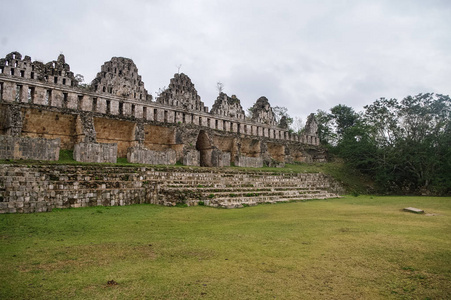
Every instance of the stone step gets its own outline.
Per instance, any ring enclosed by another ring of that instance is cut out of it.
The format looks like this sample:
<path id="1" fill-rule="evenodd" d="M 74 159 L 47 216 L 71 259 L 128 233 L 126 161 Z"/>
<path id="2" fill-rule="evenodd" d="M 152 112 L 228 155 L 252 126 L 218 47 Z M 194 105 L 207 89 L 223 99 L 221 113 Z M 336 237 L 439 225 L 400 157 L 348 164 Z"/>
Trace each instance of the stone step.
<path id="1" fill-rule="evenodd" d="M 314 198 L 331 197 L 335 194 L 325 193 L 310 193 L 312 194 L 294 195 L 264 195 L 249 197 L 227 197 L 213 198 L 210 200 L 214 200 L 217 202 L 232 203 L 236 202 L 257 201 L 261 202 L 262 201 L 286 201 L 289 199 L 310 199 Z M 280 200 L 284 198 L 286 200 Z"/>
<path id="2" fill-rule="evenodd" d="M 256 192 L 263 192 L 286 191 L 290 191 L 294 190 L 303 191 L 317 190 L 322 188 L 317 186 L 312 186 L 306 187 L 295 185 L 289 186 L 278 186 L 270 187 L 264 188 L 266 187 L 247 187 L 249 186 L 243 187 L 206 187 L 202 188 L 196 187 L 161 187 L 162 190 L 169 191 L 188 191 L 186 192 L 195 191 L 199 191 L 203 193 L 210 193 L 233 192 L 239 192 L 243 191 Z"/>
<path id="3" fill-rule="evenodd" d="M 274 196 L 260 197 L 256 198 L 256 197 L 248 199 L 249 198 L 243 199 L 244 198 L 239 199 L 235 199 L 231 200 L 227 199 L 205 200 L 204 205 L 217 207 L 234 208 L 243 207 L 243 204 L 251 206 L 263 203 L 267 203 L 270 204 L 284 202 L 297 201 L 301 201 L 317 199 L 322 199 L 337 198 L 338 196 L 334 194 L 317 194 L 313 195 L 306 195 L 302 197 L 280 197 Z"/>
<path id="4" fill-rule="evenodd" d="M 123 186 L 132 185 L 136 186 L 142 184 L 159 184 L 166 189 L 206 189 L 245 188 L 276 188 L 281 187 L 292 188 L 301 187 L 305 188 L 316 187 L 329 187 L 329 184 L 321 184 L 313 182 L 282 182 L 262 183 L 256 182 L 252 183 L 239 181 L 235 182 L 229 182 L 225 184 L 221 181 L 199 182 L 200 181 L 192 182 L 185 182 L 182 184 L 178 182 L 173 182 L 159 179 L 157 180 L 109 180 L 96 179 L 92 180 L 51 180 L 44 186 L 74 185 L 96 187 L 100 186 L 109 187 L 114 185 L 117 186 Z M 13 181 L 18 185 L 33 186 L 33 181 Z M 10 184 L 14 184 L 12 180 Z"/>
<path id="5" fill-rule="evenodd" d="M 51 172 L 32 172 L 27 174 L 26 177 L 54 176 L 81 180 L 86 178 L 90 179 L 94 179 L 96 176 L 108 178 L 116 178 L 125 176 L 129 177 L 144 176 L 150 178 L 163 178 L 166 180 L 170 179 L 177 180 L 201 180 L 224 179 L 228 181 L 247 179 L 252 180 L 260 179 L 268 181 L 276 179 L 283 180 L 314 180 L 321 173 L 312 173 L 308 176 L 305 176 L 305 174 L 297 175 L 296 174 L 287 176 L 285 174 L 275 175 L 270 175 L 263 173 L 259 174 L 256 176 L 250 176 L 246 174 L 239 174 L 239 173 L 227 175 L 222 173 L 212 174 L 211 173 L 199 174 L 195 176 L 189 176 L 184 173 L 173 174 L 149 173 L 150 172 L 138 173 L 137 171 L 131 172 L 104 172 L 93 170 L 93 172 L 86 174 L 53 171 Z M 24 176 L 23 172 L 8 172 L 0 175 L 11 177 L 22 177 Z"/>
<path id="6" fill-rule="evenodd" d="M 221 199 L 222 198 L 230 199 L 237 198 L 248 198 L 266 196 L 278 196 L 276 197 L 290 196 L 294 195 L 295 196 L 318 194 L 325 192 L 321 190 L 313 190 L 311 191 L 283 191 L 251 192 L 246 192 L 246 191 L 234 193 L 225 192 L 213 193 L 208 194 L 210 195 L 203 194 L 202 196 L 204 197 Z"/>
<path id="7" fill-rule="evenodd" d="M 161 185 L 165 187 L 184 188 L 182 187 L 191 188 L 189 187 L 196 188 L 233 187 L 250 187 L 257 186 L 261 187 L 294 186 L 301 186 L 299 185 L 308 186 L 313 186 L 324 185 L 329 186 L 329 184 L 321 184 L 317 182 L 313 181 L 305 182 L 307 181 L 296 181 L 270 182 L 241 181 L 237 181 L 224 183 L 224 181 L 216 181 L 212 180 L 203 182 L 202 181 L 186 182 L 163 181 Z"/>

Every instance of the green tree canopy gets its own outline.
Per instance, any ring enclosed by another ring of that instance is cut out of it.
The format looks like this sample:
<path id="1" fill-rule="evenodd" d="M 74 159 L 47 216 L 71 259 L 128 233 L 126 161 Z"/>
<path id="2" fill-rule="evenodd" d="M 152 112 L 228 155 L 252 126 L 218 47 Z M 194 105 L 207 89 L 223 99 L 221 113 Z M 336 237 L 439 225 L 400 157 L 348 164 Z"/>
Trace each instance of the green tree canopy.
<path id="1" fill-rule="evenodd" d="M 349 164 L 365 173 L 370 174 L 384 191 L 408 193 L 424 193 L 451 194 L 451 101 L 449 96 L 429 93 L 413 96 L 408 96 L 402 100 L 381 98 L 366 106 L 361 114 L 355 112 L 352 108 L 342 105 L 338 105 L 332 108 L 330 114 L 319 110 L 316 116 L 319 123 L 320 139 L 325 144 L 331 145 L 332 151 L 343 158 Z"/>

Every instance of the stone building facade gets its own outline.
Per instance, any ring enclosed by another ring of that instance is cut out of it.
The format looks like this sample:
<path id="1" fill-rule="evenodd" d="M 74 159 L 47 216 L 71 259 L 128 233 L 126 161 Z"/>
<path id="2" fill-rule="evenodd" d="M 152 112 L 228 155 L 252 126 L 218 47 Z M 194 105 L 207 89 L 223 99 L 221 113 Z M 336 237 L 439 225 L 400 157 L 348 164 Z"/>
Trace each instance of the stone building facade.
<path id="1" fill-rule="evenodd" d="M 75 158 L 80 161 L 113 162 L 119 157 L 127 157 L 135 163 L 168 164 L 179 162 L 187 165 L 204 166 L 226 166 L 232 164 L 244 166 L 278 165 L 288 162 L 304 162 L 321 161 L 325 159 L 324 150 L 320 147 L 315 119 L 309 117 L 307 134 L 297 135 L 277 125 L 268 99 L 262 97 L 254 104 L 252 118 L 247 120 L 238 98 L 221 93 L 210 111 L 201 100 L 190 78 L 183 73 L 174 75 L 168 87 L 155 100 L 147 93 L 136 66 L 130 58 L 114 57 L 103 65 L 100 71 L 90 85 L 80 85 L 61 54 L 57 60 L 45 64 L 33 60 L 28 56 L 23 57 L 19 52 L 12 52 L 0 61 L 0 135 L 12 137 L 2 139 L 5 151 L 0 151 L 0 159 L 12 158 L 10 149 L 22 149 L 20 156 L 24 158 L 43 157 L 58 158 L 49 152 L 61 149 L 73 150 Z M 27 145 L 40 145 L 29 149 L 23 149 Z"/>

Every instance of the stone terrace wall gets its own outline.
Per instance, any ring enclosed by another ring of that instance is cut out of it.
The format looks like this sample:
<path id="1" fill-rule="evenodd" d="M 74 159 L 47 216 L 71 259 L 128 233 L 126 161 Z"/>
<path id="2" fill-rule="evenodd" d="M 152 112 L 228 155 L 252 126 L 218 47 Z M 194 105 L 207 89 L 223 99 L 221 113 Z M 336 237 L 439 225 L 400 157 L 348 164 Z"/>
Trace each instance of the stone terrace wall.
<path id="1" fill-rule="evenodd" d="M 331 178 L 322 174 L 293 174 L 254 172 L 243 173 L 238 170 L 223 171 L 212 168 L 147 168 L 96 166 L 40 165 L 27 166 L 20 165 L 0 165 L 0 213 L 25 213 L 50 211 L 55 208 L 61 208 L 95 206 L 112 206 L 145 203 L 168 205 L 183 203 L 190 205 L 202 204 L 211 206 L 231 208 L 240 207 L 244 204 L 271 203 L 282 201 L 331 198 L 336 197 L 342 190 L 339 184 Z"/>
<path id="2" fill-rule="evenodd" d="M 4 136 L 0 135 L 0 159 L 12 159 L 16 160 L 23 159 L 42 160 L 51 161 L 55 161 L 59 159 L 60 143 L 59 139 L 50 140 L 41 138 L 33 138 L 8 136 Z"/>

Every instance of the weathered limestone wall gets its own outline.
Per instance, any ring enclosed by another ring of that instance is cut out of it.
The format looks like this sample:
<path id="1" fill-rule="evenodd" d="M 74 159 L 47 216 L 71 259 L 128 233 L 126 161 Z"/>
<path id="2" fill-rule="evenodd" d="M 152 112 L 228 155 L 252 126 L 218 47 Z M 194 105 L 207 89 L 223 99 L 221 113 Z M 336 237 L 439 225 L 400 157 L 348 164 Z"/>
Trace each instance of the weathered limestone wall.
<path id="1" fill-rule="evenodd" d="M 23 115 L 20 107 L 18 107 L 7 105 L 0 105 L 0 129 L 1 133 L 12 136 L 20 136 L 23 128 Z"/>
<path id="2" fill-rule="evenodd" d="M 235 161 L 235 165 L 241 167 L 248 167 L 259 168 L 263 167 L 263 158 L 257 157 L 253 157 L 239 156 Z"/>
<path id="3" fill-rule="evenodd" d="M 96 133 L 97 141 L 99 143 L 113 143 L 117 144 L 117 153 L 118 157 L 126 157 L 127 153 L 127 149 L 132 146 L 135 139 L 134 132 L 135 124 L 132 122 L 113 119 L 101 118 L 94 118 L 94 125 Z"/>
<path id="4" fill-rule="evenodd" d="M 127 161 L 131 163 L 147 164 L 158 165 L 173 165 L 177 162 L 176 152 L 175 150 L 169 149 L 162 151 L 156 151 L 147 149 L 143 147 L 137 147 L 132 147 L 128 149 L 127 156 Z"/>
<path id="5" fill-rule="evenodd" d="M 240 144 L 240 149 L 241 153 L 243 156 L 252 157 L 261 157 L 261 141 L 257 139 L 252 139 L 242 138 Z"/>
<path id="6" fill-rule="evenodd" d="M 234 162 L 234 158 L 237 154 L 238 152 L 238 148 L 236 140 L 237 139 L 233 137 L 221 136 L 217 135 L 219 136 L 212 136 L 213 144 L 218 149 L 223 152 L 228 152 L 231 156 L 231 162 Z"/>
<path id="7" fill-rule="evenodd" d="M 74 146 L 74 150 L 73 154 L 76 161 L 83 162 L 109 163 L 117 163 L 117 144 L 88 143 L 82 142 L 84 143 L 79 143 Z"/>
<path id="8" fill-rule="evenodd" d="M 162 151 L 168 149 L 172 149 L 173 146 L 176 145 L 176 127 L 170 127 L 151 125 L 146 124 L 144 127 L 144 146 L 148 149 L 158 151 Z"/>
<path id="9" fill-rule="evenodd" d="M 210 113 L 223 116 L 235 118 L 245 120 L 245 113 L 242 107 L 239 99 L 233 94 L 232 97 L 228 97 L 227 94 L 221 92 L 211 109 Z"/>
<path id="10" fill-rule="evenodd" d="M 205 104 L 201 101 L 196 89 L 190 78 L 186 75 L 182 73 L 176 73 L 170 81 L 168 88 L 161 92 L 161 93 L 157 99 L 158 103 L 181 107 L 183 109 L 194 111 L 198 111 L 205 112 L 209 109 L 203 105 Z"/>
<path id="11" fill-rule="evenodd" d="M 149 95 L 148 95 L 137 69 L 137 67 L 131 59 L 120 57 L 114 57 L 109 61 L 104 63 L 101 67 L 101 72 L 98 73 L 96 77 L 92 82 L 95 91 L 121 96 L 125 98 L 145 100 L 153 98 Z"/>
<path id="12" fill-rule="evenodd" d="M 208 113 L 200 101 L 196 108 L 189 110 L 196 105 L 183 106 L 178 103 L 154 102 L 149 101 L 150 95 L 146 96 L 147 100 L 133 97 L 127 98 L 120 97 L 111 93 L 78 88 L 69 84 L 69 78 L 64 85 L 58 78 L 57 83 L 51 83 L 47 81 L 38 81 L 27 76 L 27 71 L 23 78 L 3 72 L 0 76 L 0 101 L 13 104 L 18 103 L 24 104 L 39 105 L 41 109 L 58 108 L 69 110 L 73 113 L 82 112 L 92 112 L 124 119 L 134 118 L 146 121 L 170 124 L 191 124 L 232 133 L 237 133 L 257 137 L 264 137 L 282 141 L 293 141 L 313 145 L 319 145 L 319 138 L 314 135 L 296 135 L 276 126 L 268 101 L 258 101 L 255 118 L 251 121 L 240 118 Z M 314 124 L 310 122 L 309 133 L 316 134 Z M 5 72 L 9 68 L 3 67 Z"/>
<path id="13" fill-rule="evenodd" d="M 156 101 L 148 94 L 137 68 L 131 59 L 120 57 L 114 57 L 102 65 L 101 70 L 90 85 L 79 86 L 63 55 L 56 60 L 43 64 L 17 52 L 13 52 L 0 59 L 0 134 L 11 136 L 41 137 L 51 139 L 60 138 L 62 149 L 73 150 L 76 143 L 117 143 L 118 157 L 126 157 L 129 148 L 140 146 L 157 152 L 172 150 L 176 151 L 176 160 L 203 166 L 228 165 L 228 159 L 224 155 L 229 155 L 232 164 L 238 156 L 263 158 L 264 163 L 303 161 L 322 161 L 326 158 L 319 144 L 317 132 L 317 124 L 313 115 L 309 116 L 306 128 L 307 135 L 299 135 L 291 133 L 277 122 L 268 99 L 260 96 L 253 107 L 251 120 L 246 119 L 239 99 L 235 96 L 230 97 L 223 93 L 219 95 L 211 111 L 202 102 L 191 79 L 185 74 L 175 74 L 167 88 L 161 92 Z M 198 143 L 201 131 L 209 133 L 208 142 Z M 199 160 L 195 154 L 185 160 L 185 155 L 194 150 L 199 152 Z M 105 159 L 92 158 L 92 162 Z M 217 150 L 226 154 L 218 154 Z"/>
<path id="14" fill-rule="evenodd" d="M 12 159 L 17 160 L 22 159 L 43 160 L 54 161 L 59 159 L 60 143 L 59 139 L 48 140 L 50 139 L 37 138 L 17 137 L 0 135 L 0 159 Z"/>
<path id="15" fill-rule="evenodd" d="M 217 149 L 230 154 L 232 164 L 238 155 L 249 157 L 263 157 L 265 164 L 272 160 L 279 162 L 301 162 L 326 161 L 325 153 L 320 152 L 318 147 L 299 143 L 295 141 L 276 141 L 263 137 L 250 138 L 245 135 L 220 131 L 212 129 L 202 129 L 192 124 L 186 125 L 175 124 L 169 125 L 143 123 L 132 119 L 128 120 L 123 120 L 113 117 L 104 117 L 94 116 L 88 112 L 76 114 L 66 109 L 53 108 L 49 110 L 44 110 L 35 105 L 27 106 L 28 105 L 18 106 L 4 104 L 0 106 L 0 111 L 4 117 L 0 123 L 3 127 L 3 131 L 10 135 L 32 137 L 61 138 L 61 149 L 73 150 L 75 143 L 85 142 L 92 143 L 118 143 L 118 157 L 126 157 L 128 148 L 141 145 L 150 150 L 157 151 L 165 151 L 169 149 L 176 151 L 176 160 L 182 162 L 186 161 L 190 165 L 199 165 L 184 159 L 185 153 L 195 149 L 202 152 L 202 161 L 208 161 L 207 166 L 216 165 L 212 160 L 212 150 Z M 197 148 L 199 140 L 201 147 Z M 100 161 L 94 158 L 93 162 Z"/>
<path id="16" fill-rule="evenodd" d="M 280 144 L 272 143 L 267 143 L 267 150 L 270 157 L 275 160 L 279 162 L 285 162 L 285 146 Z"/>
<path id="17" fill-rule="evenodd" d="M 51 111 L 41 110 L 29 108 L 30 109 L 23 109 L 23 121 L 22 136 L 29 137 L 37 137 L 51 139 L 59 138 L 61 141 L 61 148 L 70 150 L 73 149 L 76 141 L 76 122 L 75 124 L 76 116 L 69 114 L 65 114 Z"/>
<path id="18" fill-rule="evenodd" d="M 230 166 L 231 164 L 231 154 L 228 152 L 223 152 L 217 149 L 213 149 L 212 152 L 211 156 L 212 166 L 215 167 L 223 167 Z"/>
<path id="19" fill-rule="evenodd" d="M 322 174 L 294 174 L 251 172 L 244 173 L 233 170 L 226 171 L 216 168 L 207 169 L 165 168 L 149 168 L 98 166 L 38 165 L 27 166 L 23 165 L 3 165 L 0 169 L 0 213 L 25 213 L 50 211 L 55 208 L 61 208 L 95 206 L 115 206 L 142 203 L 150 203 L 164 205 L 174 205 L 178 203 L 185 203 L 189 205 L 196 205 L 202 202 L 205 205 L 230 208 L 240 207 L 244 204 L 271 203 L 282 201 L 313 199 L 322 199 L 336 197 L 343 191 L 339 184 L 331 178 Z"/>

